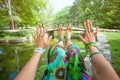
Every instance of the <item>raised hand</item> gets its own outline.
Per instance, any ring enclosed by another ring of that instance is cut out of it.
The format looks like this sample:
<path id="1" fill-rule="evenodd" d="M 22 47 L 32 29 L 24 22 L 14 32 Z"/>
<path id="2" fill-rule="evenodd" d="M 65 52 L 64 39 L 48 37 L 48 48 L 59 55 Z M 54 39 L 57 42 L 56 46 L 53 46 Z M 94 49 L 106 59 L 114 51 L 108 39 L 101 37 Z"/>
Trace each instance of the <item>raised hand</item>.
<path id="1" fill-rule="evenodd" d="M 98 32 L 99 32 L 99 28 L 97 27 L 95 32 L 93 32 L 92 26 L 92 22 L 88 20 L 84 22 L 84 24 L 85 36 L 83 38 L 80 34 L 79 37 L 85 45 L 89 43 L 90 42 L 96 42 L 95 38 Z"/>
<path id="2" fill-rule="evenodd" d="M 47 47 L 51 40 L 52 36 L 51 36 L 48 38 L 46 38 L 45 33 L 46 35 L 46 30 L 44 26 L 43 28 L 43 25 L 39 27 L 36 27 L 36 36 L 34 33 L 32 34 L 35 42 L 36 48 L 41 48 L 45 49 Z"/>

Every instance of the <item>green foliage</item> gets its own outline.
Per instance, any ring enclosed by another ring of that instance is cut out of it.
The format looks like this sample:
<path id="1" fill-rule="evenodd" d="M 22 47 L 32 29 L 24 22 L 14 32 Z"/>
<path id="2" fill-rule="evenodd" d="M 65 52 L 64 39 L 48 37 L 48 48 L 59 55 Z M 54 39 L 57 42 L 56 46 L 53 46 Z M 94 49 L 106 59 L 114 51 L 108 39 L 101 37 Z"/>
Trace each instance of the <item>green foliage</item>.
<path id="1" fill-rule="evenodd" d="M 61 24 L 69 24 L 65 21 L 69 19 L 69 15 L 70 9 L 72 7 L 68 6 L 62 9 L 62 10 L 55 14 L 55 18 L 54 16 L 55 22 L 54 23 L 55 27 L 62 26 L 64 26 Z"/>
<path id="2" fill-rule="evenodd" d="M 61 18 L 61 20 L 65 19 L 69 19 L 69 12 L 71 7 L 69 6 L 66 7 L 62 9 L 62 10 L 57 13 L 56 12 L 55 18 L 56 20 L 60 20 Z"/>
<path id="3" fill-rule="evenodd" d="M 17 32 L 11 33 L 11 36 L 22 36 L 23 37 L 27 35 L 28 34 L 30 33 L 27 31 L 19 31 Z"/>
<path id="4" fill-rule="evenodd" d="M 1 32 L 0 35 L 0 37 L 6 37 L 4 36 L 9 35 L 9 32 Z"/>
<path id="5" fill-rule="evenodd" d="M 41 20 L 41 18 L 39 17 L 44 16 L 43 10 L 44 12 L 43 8 L 44 10 L 46 6 L 46 1 L 40 0 L 26 0 L 18 1 L 14 0 L 12 1 L 13 11 L 14 11 L 13 15 L 15 15 L 13 19 L 15 20 L 13 21 L 26 25 L 26 24 L 33 25 L 39 23 Z"/>
<path id="6" fill-rule="evenodd" d="M 1 80 L 7 80 L 11 73 L 15 72 L 17 69 L 16 63 L 17 64 L 15 57 L 16 56 L 15 53 L 16 48 L 19 56 L 19 62 L 20 60 L 19 66 L 19 70 L 22 68 L 29 59 L 31 56 L 34 49 L 34 45 L 24 44 L 20 45 L 22 44 L 16 45 L 15 45 L 5 44 L 7 45 L 1 44 L 0 47 L 3 51 L 3 55 L 0 55 L 0 64 L 2 64 L 2 66 L 0 67 L 2 67 L 0 71 L 0 73 L 1 77 L 2 75 Z"/>
<path id="7" fill-rule="evenodd" d="M 12 36 L 10 37 L 15 36 L 23 37 L 29 34 L 30 32 L 29 31 L 21 30 L 22 31 L 12 32 L 2 32 L 0 33 L 0 37 Z"/>
<path id="8" fill-rule="evenodd" d="M 1 77 L 0 79 L 3 80 L 7 80 L 10 75 L 11 74 L 16 71 L 17 71 L 17 66 L 16 66 L 18 62 L 17 63 L 16 58 L 15 51 L 16 49 L 19 57 L 19 69 L 20 71 L 23 67 L 31 57 L 34 51 L 35 45 L 33 44 L 28 43 L 24 44 L 0 44 L 0 49 L 4 50 L 3 51 L 3 53 L 4 54 L 0 55 L 0 65 L 3 65 L 1 66 L 0 67 L 0 73 Z M 47 59 L 46 56 L 47 58 L 48 49 L 46 49 L 46 51 L 42 56 L 39 62 L 39 64 L 36 75 L 35 80 L 39 80 L 38 79 L 40 80 L 42 78 L 44 71 L 46 68 L 47 63 Z M 50 45 L 52 45 L 56 42 L 52 40 L 52 44 Z"/>
<path id="9" fill-rule="evenodd" d="M 95 23 L 93 24 L 94 26 L 98 25 L 100 27 L 104 28 L 108 28 L 112 29 L 110 28 L 120 29 L 120 12 L 119 8 L 120 4 L 119 5 L 120 1 L 120 0 L 75 0 L 74 5 L 73 5 L 66 10 L 66 8 L 65 8 L 58 13 L 56 14 L 57 18 L 58 21 L 58 19 L 61 20 L 71 20 L 76 19 L 81 21 L 82 24 L 85 20 L 87 20 L 88 19 L 92 21 L 93 22 Z M 66 13 L 68 14 L 65 14 Z M 59 14 L 61 15 L 58 15 Z M 56 21 L 56 18 L 55 19 Z"/>
<path id="10" fill-rule="evenodd" d="M 44 22 L 49 19 L 45 19 L 48 18 L 50 15 L 50 13 L 48 17 L 48 15 L 47 12 L 48 14 L 48 9 L 49 5 L 48 7 L 47 5 L 49 1 L 50 0 L 11 0 L 12 12 L 12 20 L 15 22 L 16 26 L 33 26 L 40 23 Z M 6 6 L 4 0 L 0 0 L 0 14 L 1 12 L 0 17 L 0 27 L 5 29 L 4 27 L 10 26 L 9 25 L 9 21 L 8 14 L 6 14 L 7 12 Z M 52 11 L 51 12 L 52 14 Z"/>

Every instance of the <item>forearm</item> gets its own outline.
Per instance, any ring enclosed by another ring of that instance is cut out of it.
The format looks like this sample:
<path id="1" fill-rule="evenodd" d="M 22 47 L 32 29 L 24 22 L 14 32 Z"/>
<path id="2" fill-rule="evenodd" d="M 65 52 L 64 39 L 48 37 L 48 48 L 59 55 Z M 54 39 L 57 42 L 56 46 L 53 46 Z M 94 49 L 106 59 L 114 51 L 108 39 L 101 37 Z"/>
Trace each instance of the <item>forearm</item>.
<path id="1" fill-rule="evenodd" d="M 16 77 L 15 80 L 34 80 L 34 79 L 36 72 L 39 61 L 41 55 L 39 54 L 41 53 L 34 53 L 30 60 L 28 62 L 19 73 Z"/>
<path id="2" fill-rule="evenodd" d="M 36 47 L 35 51 L 33 52 L 35 52 L 31 58 L 19 73 L 14 80 L 34 80 L 34 79 L 36 72 L 39 61 L 41 54 L 43 54 L 45 52 L 45 48 L 47 48 L 48 44 L 49 44 L 52 37 L 51 35 L 48 39 L 45 37 L 46 31 L 45 27 L 42 25 L 41 26 L 36 28 L 36 33 L 33 33 L 32 35 L 34 39 Z"/>
<path id="3" fill-rule="evenodd" d="M 104 57 L 103 55 L 96 53 L 95 53 L 91 55 L 91 62 L 94 69 L 92 70 L 95 70 L 95 74 L 97 74 L 97 76 L 95 80 L 119 80 L 119 77 L 118 76 L 110 64 Z M 96 38 L 98 31 L 99 33 L 99 29 L 97 26 L 96 31 L 93 31 L 92 26 L 92 22 L 88 20 L 84 22 L 84 25 L 85 33 L 84 37 L 80 35 L 79 36 L 83 43 L 85 44 L 87 50 L 89 47 L 90 54 L 94 52 L 99 52 L 99 50 L 95 47 L 93 46 L 95 46 L 94 42 L 96 42 L 95 36 Z"/>
<path id="4" fill-rule="evenodd" d="M 119 78 L 114 70 L 111 65 L 105 58 L 103 55 L 99 54 L 96 54 L 92 56 L 91 61 L 93 66 L 96 66 L 94 68 L 96 69 L 94 69 L 96 72 L 98 80 L 119 80 Z M 91 46 L 89 50 L 90 50 L 91 53 L 100 51 L 95 47 Z"/>

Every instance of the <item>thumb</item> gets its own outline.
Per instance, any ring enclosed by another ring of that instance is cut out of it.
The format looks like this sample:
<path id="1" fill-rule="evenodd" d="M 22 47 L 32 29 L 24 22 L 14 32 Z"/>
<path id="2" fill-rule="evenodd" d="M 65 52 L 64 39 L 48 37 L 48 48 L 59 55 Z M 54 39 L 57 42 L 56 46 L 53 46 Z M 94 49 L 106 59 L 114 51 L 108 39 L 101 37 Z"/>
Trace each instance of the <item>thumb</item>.
<path id="1" fill-rule="evenodd" d="M 96 30 L 95 32 L 94 35 L 95 37 L 99 32 L 99 27 L 97 25 Z"/>
<path id="2" fill-rule="evenodd" d="M 48 45 L 49 44 L 52 38 L 52 36 L 50 36 L 47 41 Z"/>
<path id="3" fill-rule="evenodd" d="M 46 48 L 50 42 L 52 38 L 52 36 L 50 36 L 45 44 L 44 48 Z"/>
<path id="4" fill-rule="evenodd" d="M 79 36 L 80 40 L 85 44 L 86 42 L 84 38 L 80 35 Z"/>

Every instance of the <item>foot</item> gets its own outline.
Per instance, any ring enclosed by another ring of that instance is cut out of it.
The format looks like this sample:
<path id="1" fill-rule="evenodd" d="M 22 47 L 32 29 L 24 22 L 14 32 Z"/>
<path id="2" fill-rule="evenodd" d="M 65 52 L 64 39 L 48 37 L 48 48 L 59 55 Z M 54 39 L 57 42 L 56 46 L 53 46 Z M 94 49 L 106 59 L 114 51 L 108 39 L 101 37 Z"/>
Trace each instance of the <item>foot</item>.
<path id="1" fill-rule="evenodd" d="M 61 40 L 63 40 L 63 30 L 60 26 L 57 30 L 58 38 Z"/>
<path id="2" fill-rule="evenodd" d="M 67 47 L 73 43 L 70 41 L 71 37 L 72 27 L 67 27 L 66 30 L 66 35 L 67 43 Z"/>
<path id="3" fill-rule="evenodd" d="M 66 39 L 69 40 L 71 39 L 71 34 L 72 28 L 71 27 L 67 27 L 66 30 Z"/>
<path id="4" fill-rule="evenodd" d="M 58 37 L 59 39 L 59 43 L 56 45 L 61 45 L 59 46 L 64 47 L 63 40 L 63 30 L 60 26 L 57 30 Z"/>

